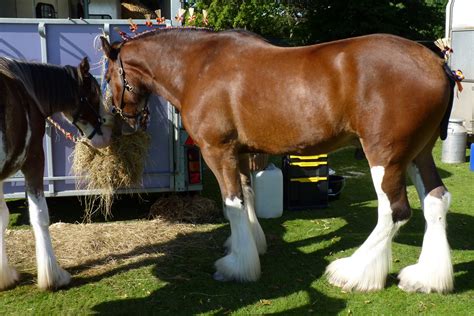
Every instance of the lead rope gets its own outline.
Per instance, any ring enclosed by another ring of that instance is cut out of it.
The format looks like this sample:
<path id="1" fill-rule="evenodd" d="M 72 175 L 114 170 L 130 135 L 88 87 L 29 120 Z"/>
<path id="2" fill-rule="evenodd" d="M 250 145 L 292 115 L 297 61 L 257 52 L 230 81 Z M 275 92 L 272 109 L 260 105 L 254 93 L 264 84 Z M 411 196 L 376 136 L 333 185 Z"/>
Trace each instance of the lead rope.
<path id="1" fill-rule="evenodd" d="M 70 140 L 75 143 L 79 142 L 80 140 L 80 139 L 65 130 L 65 129 L 60 126 L 60 124 L 55 121 L 50 117 L 46 117 L 47 121 L 65 136 L 66 139 Z"/>

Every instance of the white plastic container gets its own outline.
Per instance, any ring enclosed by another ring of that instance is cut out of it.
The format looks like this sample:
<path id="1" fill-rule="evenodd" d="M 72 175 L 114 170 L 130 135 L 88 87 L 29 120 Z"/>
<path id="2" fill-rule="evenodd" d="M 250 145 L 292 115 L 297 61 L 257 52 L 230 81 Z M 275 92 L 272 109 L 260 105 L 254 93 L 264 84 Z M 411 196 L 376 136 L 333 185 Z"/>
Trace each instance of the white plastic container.
<path id="1" fill-rule="evenodd" d="M 273 164 L 270 163 L 264 170 L 256 172 L 252 172 L 251 181 L 255 196 L 255 209 L 257 217 L 262 218 L 276 218 L 281 216 L 283 212 L 283 178 L 282 171 Z"/>

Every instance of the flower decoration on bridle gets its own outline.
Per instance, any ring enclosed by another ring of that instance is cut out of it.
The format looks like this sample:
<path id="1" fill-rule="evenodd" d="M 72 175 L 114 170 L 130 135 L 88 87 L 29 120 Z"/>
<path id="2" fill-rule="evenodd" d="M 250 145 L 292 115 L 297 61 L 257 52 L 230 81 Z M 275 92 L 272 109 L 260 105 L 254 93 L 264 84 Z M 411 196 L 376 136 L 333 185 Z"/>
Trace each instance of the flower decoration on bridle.
<path id="1" fill-rule="evenodd" d="M 184 9 L 180 8 L 178 11 L 177 16 L 176 14 L 175 19 L 178 23 L 182 23 L 183 21 L 183 17 L 186 11 Z"/>
<path id="2" fill-rule="evenodd" d="M 196 19 L 196 15 L 194 15 L 194 7 L 193 9 L 192 7 L 188 9 L 188 12 L 189 14 L 187 18 L 187 22 L 189 23 L 193 23 Z"/>
<path id="3" fill-rule="evenodd" d="M 165 18 L 161 16 L 161 10 L 159 9 L 154 11 L 156 12 L 155 13 L 157 17 L 156 18 L 157 23 L 160 24 L 164 24 L 165 22 Z"/>
<path id="4" fill-rule="evenodd" d="M 206 27 L 209 23 L 208 18 L 207 19 L 208 14 L 207 10 L 202 10 L 202 22 Z"/>
<path id="5" fill-rule="evenodd" d="M 119 27 L 115 26 L 117 27 L 114 27 L 114 30 L 121 36 L 122 40 L 126 41 L 130 39 L 130 36 L 125 32 L 121 31 Z"/>
<path id="6" fill-rule="evenodd" d="M 151 20 L 151 14 L 145 14 L 145 20 L 146 18 L 145 25 L 148 27 L 153 27 L 153 22 Z"/>
<path id="7" fill-rule="evenodd" d="M 138 29 L 138 25 L 136 23 L 135 24 L 131 18 L 128 19 L 130 31 L 134 33 L 136 33 Z"/>

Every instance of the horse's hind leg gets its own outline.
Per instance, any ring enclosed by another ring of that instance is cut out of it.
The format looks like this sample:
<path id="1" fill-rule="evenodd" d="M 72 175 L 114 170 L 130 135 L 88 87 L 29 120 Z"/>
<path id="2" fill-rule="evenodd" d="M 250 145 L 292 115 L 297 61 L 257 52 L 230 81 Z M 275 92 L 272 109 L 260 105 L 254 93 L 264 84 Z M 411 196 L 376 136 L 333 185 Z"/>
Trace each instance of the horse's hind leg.
<path id="1" fill-rule="evenodd" d="M 58 264 L 52 246 L 49 230 L 49 214 L 47 205 L 43 190 L 43 168 L 37 166 L 38 162 L 38 156 L 33 164 L 27 160 L 22 170 L 25 176 L 26 183 L 30 222 L 33 228 L 35 239 L 38 277 L 38 287 L 42 289 L 48 289 L 52 290 L 67 285 L 70 281 L 70 274 L 61 268 Z"/>
<path id="2" fill-rule="evenodd" d="M 266 239 L 263 231 L 258 221 L 255 211 L 255 199 L 253 190 L 250 184 L 250 176 L 249 161 L 248 154 L 244 154 L 239 156 L 239 161 L 240 177 L 244 201 L 244 204 L 250 224 L 253 235 L 260 256 L 266 252 L 267 246 Z M 230 235 L 225 244 L 229 251 L 231 250 L 231 241 L 232 239 Z"/>
<path id="3" fill-rule="evenodd" d="M 450 203 L 450 194 L 442 183 L 433 160 L 430 146 L 429 151 L 424 151 L 416 158 L 409 174 L 415 184 L 419 193 L 426 222 L 426 229 L 423 241 L 422 250 L 417 264 L 406 267 L 400 273 L 398 277 L 400 280 L 399 287 L 405 291 L 434 292 L 444 293 L 452 291 L 453 287 L 453 271 L 449 246 L 446 233 L 446 217 Z"/>
<path id="4" fill-rule="evenodd" d="M 391 266 L 391 242 L 393 237 L 399 228 L 409 217 L 411 213 L 406 194 L 405 179 L 405 169 L 403 165 L 399 164 L 393 164 L 386 166 L 372 166 L 371 171 L 372 177 L 375 189 L 378 199 L 378 218 L 377 225 L 368 238 L 356 252 L 350 257 L 339 259 L 333 262 L 327 267 L 326 272 L 329 282 L 346 290 L 372 291 L 382 289 L 385 285 L 387 275 Z"/>
<path id="5" fill-rule="evenodd" d="M 0 237 L 1 241 L 0 276 L 0 290 L 2 290 L 11 287 L 18 279 L 18 275 L 15 269 L 9 266 L 7 257 L 5 241 L 5 231 L 8 225 L 9 219 L 9 211 L 4 198 L 3 187 L 3 182 L 0 182 L 0 227 L 1 233 Z"/>
<path id="6" fill-rule="evenodd" d="M 201 147 L 202 154 L 207 164 L 217 178 L 223 196 L 227 216 L 230 223 L 231 232 L 230 251 L 226 256 L 216 261 L 215 265 L 217 270 L 213 277 L 220 281 L 234 280 L 239 281 L 256 281 L 260 276 L 260 262 L 256 243 L 254 239 L 248 215 L 245 209 L 238 166 L 238 157 L 234 150 L 230 148 L 212 147 Z"/>

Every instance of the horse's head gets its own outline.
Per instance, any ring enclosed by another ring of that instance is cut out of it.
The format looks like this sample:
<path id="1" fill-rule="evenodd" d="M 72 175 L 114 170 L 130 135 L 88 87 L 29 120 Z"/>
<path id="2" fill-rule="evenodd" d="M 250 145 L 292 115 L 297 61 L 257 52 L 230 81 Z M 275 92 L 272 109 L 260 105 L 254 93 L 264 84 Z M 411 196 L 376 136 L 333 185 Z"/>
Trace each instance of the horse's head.
<path id="1" fill-rule="evenodd" d="M 127 60 L 127 63 L 121 58 L 120 53 L 123 42 L 110 45 L 106 38 L 101 37 L 102 45 L 103 50 L 108 59 L 108 69 L 105 78 L 109 85 L 112 93 L 112 100 L 114 109 L 128 125 L 122 128 L 123 134 L 130 134 L 146 124 L 146 120 L 148 113 L 147 103 L 150 92 L 144 84 L 139 70 Z"/>
<path id="2" fill-rule="evenodd" d="M 101 90 L 94 76 L 89 73 L 90 66 L 87 58 L 84 58 L 78 66 L 77 70 L 78 96 L 76 105 L 68 111 L 63 112 L 64 116 L 74 125 L 78 128 L 82 135 L 86 136 L 94 147 L 100 148 L 110 145 L 112 130 L 111 126 L 113 121 L 111 115 L 106 113 L 102 100 Z"/>

